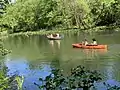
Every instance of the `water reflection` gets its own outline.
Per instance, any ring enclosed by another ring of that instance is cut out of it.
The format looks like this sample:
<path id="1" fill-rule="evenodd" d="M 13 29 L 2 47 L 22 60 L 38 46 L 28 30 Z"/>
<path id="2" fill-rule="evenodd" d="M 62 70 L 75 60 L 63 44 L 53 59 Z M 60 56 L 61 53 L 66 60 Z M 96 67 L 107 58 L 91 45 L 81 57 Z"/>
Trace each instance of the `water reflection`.
<path id="1" fill-rule="evenodd" d="M 94 54 L 96 53 L 103 54 L 107 53 L 107 49 L 83 49 L 83 52 L 87 54 L 91 54 L 89 53 Z"/>
<path id="2" fill-rule="evenodd" d="M 24 87 L 25 86 L 28 88 L 24 90 L 37 90 L 35 86 L 33 85 L 33 81 L 37 81 L 40 76 L 43 77 L 48 74 L 50 73 L 51 68 L 60 68 L 64 70 L 65 75 L 67 75 L 70 71 L 70 69 L 75 67 L 78 65 L 82 65 L 86 67 L 88 69 L 94 70 L 98 70 L 107 77 L 105 78 L 107 79 L 111 79 L 120 80 L 120 66 L 119 68 L 120 62 L 120 54 L 119 56 L 120 48 L 120 39 L 119 41 L 120 35 L 115 35 L 111 36 L 107 35 L 108 36 L 103 35 L 99 35 L 95 36 L 98 40 L 99 38 L 99 43 L 106 44 L 109 46 L 108 49 L 75 49 L 71 47 L 72 43 L 79 42 L 82 40 L 83 36 L 84 35 L 76 35 L 69 33 L 69 36 L 67 33 L 63 40 L 49 40 L 47 39 L 42 36 L 36 36 L 36 35 L 28 37 L 21 36 L 15 37 L 11 37 L 5 40 L 5 47 L 12 50 L 11 56 L 6 58 L 8 59 L 4 59 L 4 63 L 6 60 L 6 65 L 8 66 L 9 70 L 8 74 L 12 74 L 15 73 L 26 76 L 25 77 Z M 87 37 L 89 38 L 93 37 L 88 35 Z"/>
<path id="3" fill-rule="evenodd" d="M 60 48 L 61 40 L 48 40 L 48 41 L 51 46 L 53 54 L 54 53 L 56 53 L 52 55 L 54 56 L 50 59 L 52 59 L 51 62 L 51 68 L 60 68 L 60 61 L 61 57 Z"/>
<path id="4" fill-rule="evenodd" d="M 106 75 L 108 79 L 113 79 L 114 77 L 114 73 L 113 75 L 114 71 L 113 66 L 114 66 L 114 62 L 108 62 L 107 65 L 109 66 L 106 66 L 106 71 L 107 75 Z"/>
<path id="5" fill-rule="evenodd" d="M 93 58 L 98 56 L 101 55 L 105 55 L 107 53 L 107 49 L 82 49 L 83 53 L 85 53 L 87 58 L 91 58 L 90 57 L 93 59 Z"/>
<path id="6" fill-rule="evenodd" d="M 52 48 L 55 48 L 55 44 L 57 44 L 57 48 L 60 49 L 61 40 L 48 40 L 48 41 Z"/>
<path id="7" fill-rule="evenodd" d="M 34 85 L 34 81 L 35 82 L 39 84 L 41 84 L 41 82 L 39 80 L 40 77 L 44 79 L 46 76 L 50 74 L 51 70 L 50 63 L 42 63 L 38 66 L 42 67 L 40 68 L 29 69 L 32 68 L 28 66 L 30 66 L 27 60 L 23 58 L 11 59 L 11 57 L 7 57 L 6 59 L 6 63 L 5 63 L 9 70 L 8 75 L 12 75 L 16 74 L 22 76 L 24 76 L 23 90 L 39 90 L 39 89 L 38 87 Z"/>

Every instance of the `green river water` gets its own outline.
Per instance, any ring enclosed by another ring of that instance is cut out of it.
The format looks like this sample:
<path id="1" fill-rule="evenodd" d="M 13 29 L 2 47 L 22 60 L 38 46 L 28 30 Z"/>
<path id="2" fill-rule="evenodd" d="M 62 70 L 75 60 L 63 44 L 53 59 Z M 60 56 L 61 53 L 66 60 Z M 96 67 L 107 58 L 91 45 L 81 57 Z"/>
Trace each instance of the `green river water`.
<path id="1" fill-rule="evenodd" d="M 50 70 L 53 68 L 62 68 L 65 75 L 69 74 L 71 68 L 75 67 L 78 65 L 82 65 L 91 70 L 96 70 L 100 71 L 103 76 L 104 80 L 115 80 L 120 81 L 120 34 L 119 32 L 115 33 L 108 33 L 86 34 L 80 32 L 78 33 L 70 33 L 64 34 L 64 39 L 60 40 L 49 40 L 43 35 L 22 36 L 20 36 L 10 37 L 4 40 L 5 48 L 13 50 L 12 51 L 12 53 L 8 55 L 4 58 L 4 62 L 6 66 L 7 66 L 9 70 L 8 73 L 9 75 L 16 74 L 21 75 L 25 77 L 23 85 L 23 89 L 26 90 L 38 90 L 38 88 L 34 85 L 34 81 L 35 82 L 39 83 L 39 77 L 43 77 L 43 79 L 46 75 L 50 74 Z M 72 48 L 72 44 L 80 42 L 85 38 L 89 40 L 89 43 L 94 36 L 97 40 L 99 44 L 104 44 L 109 45 L 107 49 L 100 50 L 96 50 L 80 49 Z"/>

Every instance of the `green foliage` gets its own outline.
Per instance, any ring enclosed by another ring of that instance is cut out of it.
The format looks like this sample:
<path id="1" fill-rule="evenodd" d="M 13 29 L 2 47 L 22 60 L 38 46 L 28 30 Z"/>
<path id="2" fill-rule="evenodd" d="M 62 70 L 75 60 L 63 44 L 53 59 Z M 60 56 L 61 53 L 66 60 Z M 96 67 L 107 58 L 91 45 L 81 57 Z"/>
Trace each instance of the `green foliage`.
<path id="1" fill-rule="evenodd" d="M 45 79 L 41 78 L 38 79 L 42 82 L 41 83 L 40 85 L 36 83 L 33 84 L 37 85 L 40 89 L 41 90 L 96 90 L 98 89 L 94 86 L 96 82 L 97 84 L 98 82 L 102 83 L 100 81 L 102 80 L 102 76 L 99 72 L 95 70 L 91 70 L 91 71 L 86 69 L 82 66 L 77 66 L 76 68 L 72 68 L 71 71 L 71 72 L 68 76 L 64 76 L 62 72 L 62 70 L 58 69 L 54 69 L 52 70 L 50 75 L 46 76 Z M 105 85 L 104 90 L 120 90 L 120 87 L 118 86 L 113 86 L 112 84 L 112 86 L 105 82 L 103 82 L 104 87 Z"/>
<path id="2" fill-rule="evenodd" d="M 7 72 L 8 70 L 5 66 L 1 68 L 0 69 L 0 90 L 22 90 L 22 86 L 23 82 L 24 79 L 21 77 L 16 75 L 10 76 L 12 77 L 7 76 Z"/>
<path id="3" fill-rule="evenodd" d="M 19 77 L 21 76 L 16 76 L 15 79 L 18 90 L 22 90 L 22 86 L 24 81 L 24 77 L 23 76 Z"/>
<path id="4" fill-rule="evenodd" d="M 7 75 L 8 69 L 0 59 L 0 90 L 22 90 L 22 86 L 24 78 L 20 76 L 16 75 L 10 76 Z M 3 45 L 2 41 L 0 41 L 0 55 L 4 56 L 8 54 L 9 52 L 10 54 L 9 50 L 5 49 Z"/>
<path id="5" fill-rule="evenodd" d="M 82 1 L 77 0 L 76 2 L 72 1 L 65 0 L 61 1 L 49 0 L 34 0 L 36 1 L 31 0 L 23 1 L 25 0 L 20 1 L 20 0 L 15 3 L 17 4 L 8 5 L 7 8 L 6 13 L 5 13 L 3 18 L 2 18 L 0 23 L 2 27 L 9 29 L 8 32 L 10 33 L 22 31 L 30 31 L 35 30 L 33 31 L 40 29 L 50 29 L 56 27 L 62 27 L 71 28 L 72 26 L 76 26 L 80 28 L 80 25 L 82 25 L 82 27 L 88 27 L 88 22 L 90 18 L 87 18 L 88 14 L 90 11 L 89 7 L 85 1 L 81 0 Z M 69 6 L 66 6 L 67 5 Z"/>
<path id="6" fill-rule="evenodd" d="M 7 79 L 6 74 L 7 68 L 5 67 L 0 67 L 0 90 L 3 90 L 9 87 L 8 78 Z M 0 62 L 0 64 L 1 64 L 1 63 Z"/>
<path id="7" fill-rule="evenodd" d="M 7 13 L 5 14 L 3 19 L 1 20 L 1 24 L 5 26 L 6 28 L 10 29 L 9 32 L 15 32 L 24 31 L 22 32 L 26 31 L 30 31 L 34 30 L 34 31 L 38 29 L 43 29 L 49 27 L 55 26 L 59 21 L 60 20 L 54 20 L 58 18 L 55 17 L 60 13 L 56 12 L 56 5 L 57 5 L 56 1 L 51 0 L 47 1 L 49 0 L 34 0 L 36 1 L 30 0 L 26 0 L 28 1 L 19 1 L 15 4 L 13 5 L 9 5 L 7 9 Z"/>
<path id="8" fill-rule="evenodd" d="M 106 26 L 111 25 L 115 25 L 119 24 L 119 20 L 120 18 L 118 14 L 120 14 L 119 8 L 120 10 L 120 5 L 119 0 L 110 0 L 112 1 L 106 0 L 99 1 L 101 0 L 93 2 L 90 4 L 96 3 L 93 5 L 91 5 L 92 9 L 91 10 L 92 15 L 96 17 L 94 17 L 94 22 L 96 26 L 104 26 L 108 25 Z"/>
<path id="9" fill-rule="evenodd" d="M 8 69 L 1 61 L 0 64 L 0 90 L 21 90 L 17 88 L 19 87 L 16 85 L 19 85 L 16 79 L 17 78 L 22 78 L 16 75 L 10 76 L 12 77 L 7 76 L 7 73 Z M 21 83 L 20 81 L 19 83 Z"/>
<path id="10" fill-rule="evenodd" d="M 0 18 L 2 15 L 3 14 L 5 13 L 6 5 L 8 4 L 7 0 L 0 0 Z"/>
<path id="11" fill-rule="evenodd" d="M 38 4 L 35 11 L 35 17 L 34 15 L 35 21 L 34 22 L 36 25 L 37 29 L 41 29 L 42 27 L 42 29 L 47 28 L 55 27 L 57 23 L 58 24 L 62 22 L 59 20 L 59 14 L 60 14 L 57 9 L 57 2 L 53 0 L 48 0 L 50 1 L 46 0 L 39 1 L 41 0 L 39 0 Z"/>
<path id="12" fill-rule="evenodd" d="M 120 21 L 120 1 L 118 0 L 76 0 L 53 0 L 16 0 L 18 1 L 14 4 L 5 4 L 6 8 L 5 12 L 2 16 L 0 20 L 0 23 L 1 31 L 6 30 L 8 30 L 8 33 L 20 32 L 33 31 L 44 29 L 63 28 L 75 28 L 86 29 L 97 26 L 103 26 L 118 25 L 119 27 Z"/>
<path id="13" fill-rule="evenodd" d="M 94 82 L 100 80 L 101 80 L 101 75 L 96 71 L 91 71 L 87 70 L 83 67 L 82 66 L 78 66 L 75 68 L 71 69 L 71 74 L 68 76 L 67 77 L 63 75 L 61 70 L 57 69 L 51 71 L 53 72 L 45 78 L 45 79 L 44 81 L 41 77 L 39 80 L 43 82 L 41 83 L 44 85 L 40 86 L 38 84 L 34 83 L 36 85 L 41 89 L 44 88 L 42 89 L 51 90 L 69 90 L 76 89 L 74 90 L 82 88 L 83 90 L 87 90 L 91 87 L 92 87 Z"/>
<path id="14" fill-rule="evenodd" d="M 11 52 L 12 51 L 5 49 L 7 48 L 4 48 L 2 40 L 0 40 L 0 56 L 4 56 Z"/>
<path id="15" fill-rule="evenodd" d="M 25 1 L 21 1 L 23 2 L 17 1 L 19 2 L 13 5 L 9 5 L 7 9 L 6 14 L 5 14 L 3 19 L 1 20 L 2 24 L 3 26 L 4 24 L 4 27 L 9 29 L 13 31 L 8 31 L 10 32 L 14 32 L 23 31 L 27 29 L 30 29 L 31 27 L 32 26 L 34 13 L 33 13 L 35 6 L 37 3 L 36 1 L 38 0 L 35 0 L 35 2 L 32 2 L 32 0 L 27 1 L 29 0 Z"/>

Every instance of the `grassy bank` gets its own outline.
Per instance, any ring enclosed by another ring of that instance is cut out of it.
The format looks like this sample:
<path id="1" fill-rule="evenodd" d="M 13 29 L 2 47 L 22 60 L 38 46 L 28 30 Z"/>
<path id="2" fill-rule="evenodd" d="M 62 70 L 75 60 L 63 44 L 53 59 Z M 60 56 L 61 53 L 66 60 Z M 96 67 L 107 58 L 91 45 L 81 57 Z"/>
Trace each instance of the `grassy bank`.
<path id="1" fill-rule="evenodd" d="M 48 30 L 43 30 L 33 31 L 21 32 L 9 34 L 7 31 L 0 32 L 0 36 L 1 34 L 0 38 L 6 38 L 10 36 L 16 36 L 23 35 L 27 36 L 34 35 L 45 35 L 51 33 L 71 33 L 69 32 L 73 33 L 72 32 L 76 33 L 79 32 L 92 33 L 104 32 L 109 31 L 120 31 L 120 28 L 115 26 L 108 26 L 110 27 L 104 26 L 99 26 L 101 27 L 96 27 L 88 29 L 62 29 Z"/>

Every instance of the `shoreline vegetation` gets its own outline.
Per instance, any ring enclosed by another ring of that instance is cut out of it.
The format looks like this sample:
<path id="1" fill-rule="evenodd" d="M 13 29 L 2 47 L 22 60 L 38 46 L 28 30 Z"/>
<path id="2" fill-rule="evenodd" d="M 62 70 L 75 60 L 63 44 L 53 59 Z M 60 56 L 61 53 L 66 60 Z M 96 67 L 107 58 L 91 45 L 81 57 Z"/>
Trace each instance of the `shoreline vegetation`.
<path id="1" fill-rule="evenodd" d="M 114 82 L 114 86 L 113 84 L 112 86 L 110 82 L 103 81 L 103 77 L 102 74 L 99 74 L 101 73 L 95 70 L 88 70 L 84 67 L 80 65 L 79 66 L 72 68 L 70 74 L 66 76 L 64 76 L 63 72 L 62 74 L 63 70 L 57 69 L 52 69 L 50 75 L 46 76 L 45 79 L 44 79 L 40 77 L 39 80 L 42 84 L 41 85 L 36 83 L 36 82 L 33 83 L 37 86 L 39 86 L 37 87 L 41 90 L 78 90 L 76 89 L 81 90 L 120 90 L 120 86 L 115 83 L 117 82 L 113 81 Z"/>
<path id="2" fill-rule="evenodd" d="M 76 1 L 70 0 L 57 0 L 59 1 L 51 0 L 34 0 L 36 1 L 30 0 L 18 0 L 14 2 L 10 2 L 9 0 L 2 0 L 0 3 L 1 7 L 0 8 L 0 27 L 1 35 L 3 35 L 8 34 L 9 36 L 14 35 L 29 34 L 45 34 L 47 30 L 48 33 L 55 32 L 65 32 L 74 31 L 72 32 L 83 31 L 93 32 L 95 31 L 100 32 L 105 29 L 109 29 L 111 30 L 120 27 L 120 1 L 118 0 L 91 0 L 93 1 L 87 0 L 74 0 Z"/>
<path id="3" fill-rule="evenodd" d="M 5 64 L 4 64 L 2 60 L 0 60 L 0 90 L 22 90 L 22 86 L 24 79 L 24 77 L 22 76 L 17 75 L 13 75 L 11 76 L 7 75 L 8 70 L 9 71 Z M 2 40 L 0 40 L 0 58 L 5 58 L 3 57 L 7 55 L 12 52 L 11 51 L 11 50 L 6 49 L 3 44 Z"/>
<path id="4" fill-rule="evenodd" d="M 6 31 L 4 31 L 0 32 L 0 38 L 3 39 L 1 38 L 6 38 L 10 36 L 16 36 L 23 35 L 27 36 L 34 35 L 45 35 L 51 33 L 67 33 L 72 32 L 77 33 L 77 32 L 92 33 L 107 32 L 108 31 L 109 32 L 113 31 L 111 32 L 119 32 L 120 30 L 120 28 L 115 26 L 108 26 L 110 27 L 106 26 L 102 26 L 100 27 L 96 27 L 88 29 L 80 29 L 76 28 L 75 30 L 75 28 L 71 29 L 61 29 L 47 30 L 43 29 L 43 30 L 32 31 L 20 32 L 10 34 Z"/>

